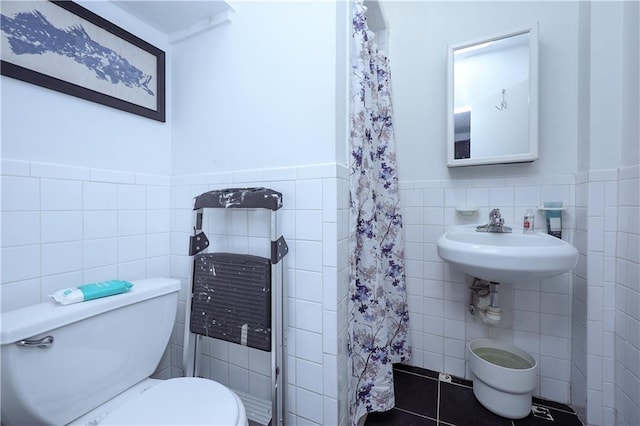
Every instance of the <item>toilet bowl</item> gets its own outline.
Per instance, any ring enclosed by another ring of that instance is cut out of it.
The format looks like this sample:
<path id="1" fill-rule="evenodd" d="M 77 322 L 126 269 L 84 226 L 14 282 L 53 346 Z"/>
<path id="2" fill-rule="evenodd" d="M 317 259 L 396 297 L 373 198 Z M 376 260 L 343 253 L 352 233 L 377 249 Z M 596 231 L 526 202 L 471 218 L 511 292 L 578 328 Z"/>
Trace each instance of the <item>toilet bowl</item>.
<path id="1" fill-rule="evenodd" d="M 211 425 L 211 423 L 229 425 L 247 425 L 248 421 L 244 405 L 236 393 L 215 381 L 196 377 L 182 377 L 167 380 L 147 379 L 68 424 L 68 426 L 105 425 L 174 425 L 182 424 L 195 425 Z"/>
<path id="2" fill-rule="evenodd" d="M 247 423 L 246 415 L 243 404 L 234 392 L 217 382 L 202 378 L 191 377 L 164 380 L 106 415 L 100 421 L 99 425 L 121 425 L 125 424 L 146 425 L 176 425 L 180 424 L 191 425 L 200 425 L 211 424 L 214 419 L 216 424 L 227 425 L 243 425 Z"/>
<path id="3" fill-rule="evenodd" d="M 162 357 L 170 337 L 176 313 L 180 281 L 171 279 L 157 278 L 133 281 L 133 288 L 126 293 L 66 306 L 59 305 L 51 301 L 3 313 L 0 336 L 2 372 L 1 377 L 2 426 L 33 424 L 92 424 L 107 425 L 216 424 L 247 426 L 248 421 L 244 405 L 233 391 L 212 380 L 192 377 L 160 380 L 150 378 Z"/>
<path id="4" fill-rule="evenodd" d="M 532 395 L 537 383 L 537 364 L 535 359 L 522 349 L 510 344 L 491 339 L 477 339 L 469 342 L 468 347 L 469 366 L 472 373 L 474 395 L 483 406 L 495 414 L 512 419 L 518 419 L 526 417 L 531 411 Z"/>

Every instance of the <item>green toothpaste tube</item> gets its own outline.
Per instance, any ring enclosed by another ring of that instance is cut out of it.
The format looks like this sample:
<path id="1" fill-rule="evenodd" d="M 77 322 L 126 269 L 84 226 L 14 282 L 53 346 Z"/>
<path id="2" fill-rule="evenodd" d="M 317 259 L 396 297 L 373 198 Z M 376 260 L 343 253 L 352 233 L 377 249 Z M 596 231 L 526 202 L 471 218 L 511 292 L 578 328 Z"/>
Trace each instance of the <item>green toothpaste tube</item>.
<path id="1" fill-rule="evenodd" d="M 63 305 L 67 305 L 109 296 L 126 292 L 133 287 L 133 284 L 129 282 L 121 280 L 111 280 L 109 281 L 99 282 L 81 285 L 75 288 L 69 288 L 58 291 L 50 295 L 51 298 Z"/>

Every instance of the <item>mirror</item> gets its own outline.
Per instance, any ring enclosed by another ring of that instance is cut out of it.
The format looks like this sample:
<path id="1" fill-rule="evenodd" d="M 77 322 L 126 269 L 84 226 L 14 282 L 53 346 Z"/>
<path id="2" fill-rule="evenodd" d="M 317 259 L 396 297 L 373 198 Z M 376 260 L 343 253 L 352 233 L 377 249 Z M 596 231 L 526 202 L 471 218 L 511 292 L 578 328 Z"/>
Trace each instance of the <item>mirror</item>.
<path id="1" fill-rule="evenodd" d="M 537 26 L 518 31 L 448 47 L 447 167 L 536 161 L 538 157 L 538 49 Z"/>

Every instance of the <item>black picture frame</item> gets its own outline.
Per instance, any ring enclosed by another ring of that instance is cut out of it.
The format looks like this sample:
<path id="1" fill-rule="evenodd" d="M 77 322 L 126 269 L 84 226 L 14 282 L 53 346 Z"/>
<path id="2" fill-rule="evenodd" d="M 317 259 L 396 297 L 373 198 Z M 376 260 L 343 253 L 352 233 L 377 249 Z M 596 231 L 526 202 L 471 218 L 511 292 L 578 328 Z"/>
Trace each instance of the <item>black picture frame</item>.
<path id="1" fill-rule="evenodd" d="M 15 5 L 12 16 L 5 16 L 5 4 L 2 13 L 2 58 L 0 68 L 1 74 L 46 88 L 166 123 L 165 52 L 127 31 L 72 1 L 51 1 L 45 2 L 2 2 L 8 5 Z M 21 7 L 25 8 L 24 12 L 14 11 Z"/>

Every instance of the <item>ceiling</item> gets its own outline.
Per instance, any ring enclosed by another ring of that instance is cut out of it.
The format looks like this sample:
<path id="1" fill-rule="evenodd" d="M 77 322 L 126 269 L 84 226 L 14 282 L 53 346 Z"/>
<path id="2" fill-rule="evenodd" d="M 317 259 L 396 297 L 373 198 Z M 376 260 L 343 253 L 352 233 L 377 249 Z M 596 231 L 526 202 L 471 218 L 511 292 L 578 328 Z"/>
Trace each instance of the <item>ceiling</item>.
<path id="1" fill-rule="evenodd" d="M 172 34 L 185 29 L 210 17 L 230 9 L 230 7 L 224 0 L 194 1 L 168 0 L 110 0 L 114 4 L 145 23 L 166 34 Z"/>

